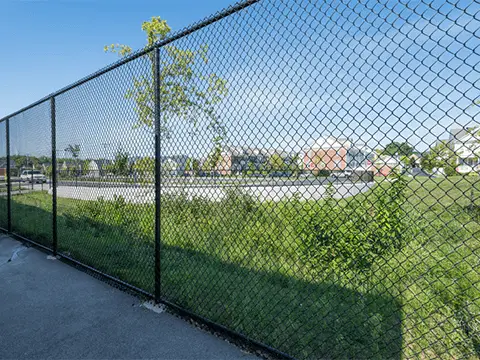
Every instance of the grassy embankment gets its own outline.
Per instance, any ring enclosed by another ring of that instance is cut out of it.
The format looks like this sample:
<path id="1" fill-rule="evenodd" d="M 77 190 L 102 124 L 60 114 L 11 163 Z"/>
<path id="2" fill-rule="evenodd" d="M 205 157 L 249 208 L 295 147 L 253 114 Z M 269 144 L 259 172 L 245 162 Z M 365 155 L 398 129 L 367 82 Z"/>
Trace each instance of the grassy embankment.
<path id="1" fill-rule="evenodd" d="M 380 204 L 379 194 L 392 186 L 386 183 L 377 185 L 377 189 L 346 200 L 327 200 L 316 203 L 293 200 L 280 203 L 259 203 L 245 196 L 233 195 L 220 203 L 165 197 L 162 203 L 162 293 L 165 298 L 231 328 L 300 358 L 395 358 L 406 357 L 475 358 L 480 356 L 480 274 L 479 251 L 480 212 L 469 206 L 473 178 L 408 179 L 402 211 L 392 213 L 390 203 Z M 120 199 L 114 202 L 58 199 L 59 251 L 67 252 L 79 260 L 153 293 L 153 236 L 154 214 L 152 205 L 127 204 Z M 38 192 L 15 196 L 13 204 L 13 225 L 16 232 L 48 245 L 51 240 L 51 196 Z M 0 219 L 6 219 L 4 199 L 0 197 Z"/>

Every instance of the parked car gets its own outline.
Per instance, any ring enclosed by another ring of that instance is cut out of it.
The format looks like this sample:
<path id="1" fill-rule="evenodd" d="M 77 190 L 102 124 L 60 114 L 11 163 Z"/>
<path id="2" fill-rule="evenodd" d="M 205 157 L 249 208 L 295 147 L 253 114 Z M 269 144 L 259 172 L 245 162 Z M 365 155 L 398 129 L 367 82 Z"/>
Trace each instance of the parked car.
<path id="1" fill-rule="evenodd" d="M 23 182 L 44 183 L 46 183 L 47 179 L 47 177 L 38 170 L 25 170 L 21 172 L 20 180 Z"/>

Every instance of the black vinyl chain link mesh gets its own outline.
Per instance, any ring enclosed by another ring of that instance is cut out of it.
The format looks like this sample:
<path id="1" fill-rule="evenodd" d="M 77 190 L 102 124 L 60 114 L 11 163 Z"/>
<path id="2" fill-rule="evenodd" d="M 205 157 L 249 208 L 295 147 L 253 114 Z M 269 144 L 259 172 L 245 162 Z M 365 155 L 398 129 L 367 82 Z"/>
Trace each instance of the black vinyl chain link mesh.
<path id="1" fill-rule="evenodd" d="M 51 245 L 52 233 L 52 196 L 48 193 L 49 187 L 47 164 L 51 163 L 51 130 L 50 103 L 46 101 L 9 119 L 10 155 L 10 173 L 6 178 L 10 181 L 12 198 L 11 221 L 11 230 L 15 233 L 34 240 L 39 243 L 46 246 Z M 7 215 L 3 213 L 3 222 L 7 223 Z M 2 194 L 6 195 L 7 186 L 6 185 Z M 3 158 L 5 162 L 4 168 L 6 171 L 6 158 Z M 6 205 L 2 209 L 7 210 Z"/>
<path id="2" fill-rule="evenodd" d="M 480 358 L 480 40 L 480 3 L 476 1 L 355 1 L 259 0 L 219 13 L 208 22 L 175 34 L 157 47 L 136 54 L 56 94 L 54 114 L 47 100 L 0 122 L 0 136 L 11 144 L 0 149 L 0 227 L 21 235 L 164 300 L 296 358 Z M 58 249 L 52 242 L 52 202 L 56 204 Z M 51 124 L 53 116 L 56 124 L 53 145 Z M 52 168 L 52 145 L 58 166 Z M 56 187 L 57 197 L 52 199 L 52 186 Z M 10 183 L 11 201 L 6 195 Z"/>

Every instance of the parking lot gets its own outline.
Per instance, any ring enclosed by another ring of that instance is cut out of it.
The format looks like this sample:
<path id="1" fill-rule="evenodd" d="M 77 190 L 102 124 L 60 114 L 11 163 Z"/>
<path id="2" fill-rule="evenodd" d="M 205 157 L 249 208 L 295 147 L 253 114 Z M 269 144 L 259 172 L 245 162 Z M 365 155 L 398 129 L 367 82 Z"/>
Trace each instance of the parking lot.
<path id="1" fill-rule="evenodd" d="M 115 196 L 123 196 L 127 201 L 137 203 L 153 203 L 155 198 L 155 192 L 154 187 L 115 186 L 103 187 L 81 186 L 58 186 L 57 191 L 57 197 L 87 200 L 95 200 L 101 196 L 106 200 L 113 200 Z M 244 193 L 248 194 L 261 201 L 279 201 L 296 196 L 303 200 L 318 200 L 325 197 L 327 186 L 319 184 L 301 185 L 296 186 L 288 185 L 274 185 L 262 186 L 258 185 L 240 186 L 235 188 Z M 164 186 L 161 190 L 162 194 L 182 194 L 189 199 L 197 197 L 204 198 L 213 201 L 221 201 L 232 187 L 212 186 L 198 186 L 186 185 L 184 186 Z M 372 187 L 374 183 L 361 183 L 353 184 L 333 184 L 333 198 L 346 198 L 367 191 Z M 34 185 L 35 190 L 41 190 L 41 185 Z"/>
<path id="2" fill-rule="evenodd" d="M 295 196 L 303 200 L 317 200 L 325 198 L 329 185 L 332 189 L 332 197 L 337 198 L 347 198 L 366 191 L 372 187 L 375 182 L 361 182 L 353 183 L 345 179 L 324 178 L 320 179 L 252 179 L 236 179 L 232 181 L 222 178 L 216 179 L 203 179 L 198 182 L 194 179 L 171 179 L 162 183 L 161 190 L 162 194 L 174 194 L 183 195 L 188 199 L 199 197 L 214 201 L 221 201 L 229 191 L 238 191 L 250 195 L 260 201 L 279 201 Z M 153 203 L 155 198 L 155 189 L 153 184 L 144 184 L 90 181 L 60 180 L 57 189 L 58 197 L 86 200 L 95 200 L 101 197 L 107 200 L 112 200 L 116 196 L 123 196 L 128 202 L 141 203 Z M 12 194 L 19 194 L 31 191 L 52 191 L 50 182 L 44 183 L 35 183 L 23 182 L 18 179 L 12 179 Z M 6 183 L 0 183 L 0 187 L 6 195 Z"/>

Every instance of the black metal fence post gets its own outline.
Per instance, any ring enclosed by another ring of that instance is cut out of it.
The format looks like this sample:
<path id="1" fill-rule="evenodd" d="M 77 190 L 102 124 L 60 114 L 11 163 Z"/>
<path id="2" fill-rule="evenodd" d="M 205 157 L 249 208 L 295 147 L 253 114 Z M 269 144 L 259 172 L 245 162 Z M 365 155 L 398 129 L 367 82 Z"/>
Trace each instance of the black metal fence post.
<path id="1" fill-rule="evenodd" d="M 51 135 L 52 157 L 52 220 L 52 241 L 53 253 L 55 257 L 57 254 L 57 176 L 56 171 L 57 167 L 56 160 L 56 118 L 55 97 L 51 97 L 50 101 L 51 107 Z"/>
<path id="2" fill-rule="evenodd" d="M 10 161 L 11 163 L 10 154 L 10 139 L 9 124 L 10 120 L 8 117 L 6 120 L 6 148 L 7 162 L 6 166 L 7 188 L 7 228 L 8 232 L 12 232 L 11 205 L 11 174 Z"/>
<path id="3" fill-rule="evenodd" d="M 160 69 L 160 50 L 158 47 L 154 49 L 154 90 L 155 96 L 154 100 L 155 132 L 155 301 L 159 303 L 161 296 L 161 268 L 160 257 L 161 235 L 161 221 L 160 217 L 161 213 L 161 147 L 160 112 L 160 87 L 159 83 Z"/>

